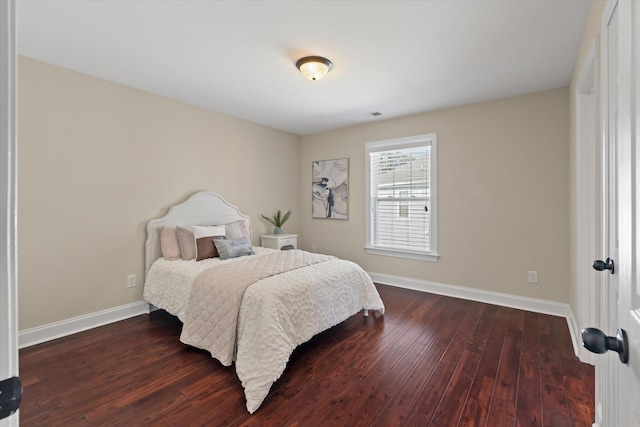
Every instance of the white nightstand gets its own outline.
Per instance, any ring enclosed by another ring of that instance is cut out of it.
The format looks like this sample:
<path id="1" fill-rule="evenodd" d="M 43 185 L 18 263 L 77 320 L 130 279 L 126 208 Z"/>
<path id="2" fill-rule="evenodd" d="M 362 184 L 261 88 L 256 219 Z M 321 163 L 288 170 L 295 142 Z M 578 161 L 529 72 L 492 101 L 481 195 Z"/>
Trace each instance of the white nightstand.
<path id="1" fill-rule="evenodd" d="M 295 249 L 297 249 L 297 234 L 269 234 L 267 235 L 261 235 L 261 246 L 267 248 L 277 249 L 281 249 L 285 246 L 291 246 Z"/>

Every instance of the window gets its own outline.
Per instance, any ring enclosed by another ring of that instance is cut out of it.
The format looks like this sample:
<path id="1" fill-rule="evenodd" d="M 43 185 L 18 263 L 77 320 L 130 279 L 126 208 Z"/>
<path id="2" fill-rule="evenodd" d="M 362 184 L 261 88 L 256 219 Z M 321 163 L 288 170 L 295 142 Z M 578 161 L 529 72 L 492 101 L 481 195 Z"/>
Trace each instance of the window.
<path id="1" fill-rule="evenodd" d="M 367 194 L 367 234 L 366 249 L 367 253 L 433 261 L 437 260 L 436 162 L 437 158 L 436 145 L 436 133 L 411 137 L 371 142 L 366 144 Z"/>
<path id="2" fill-rule="evenodd" d="M 410 194 L 410 192 L 406 190 L 402 190 L 398 192 L 400 196 L 398 203 L 398 218 L 404 218 L 409 219 L 409 201 L 407 200 Z"/>

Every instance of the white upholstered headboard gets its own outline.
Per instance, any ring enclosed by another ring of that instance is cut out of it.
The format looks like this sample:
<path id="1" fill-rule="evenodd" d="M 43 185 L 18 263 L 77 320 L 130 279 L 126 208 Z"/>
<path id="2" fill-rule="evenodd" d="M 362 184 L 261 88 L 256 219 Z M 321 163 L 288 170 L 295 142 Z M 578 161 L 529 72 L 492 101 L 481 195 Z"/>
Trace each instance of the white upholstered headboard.
<path id="1" fill-rule="evenodd" d="M 162 257 L 160 242 L 160 231 L 163 226 L 213 225 L 227 224 L 241 219 L 245 221 L 245 225 L 251 237 L 251 217 L 241 214 L 236 206 L 230 204 L 219 195 L 213 192 L 203 191 L 194 194 L 180 204 L 170 207 L 168 212 L 163 217 L 149 221 L 147 225 L 147 238 L 145 246 L 145 275 L 155 260 Z"/>

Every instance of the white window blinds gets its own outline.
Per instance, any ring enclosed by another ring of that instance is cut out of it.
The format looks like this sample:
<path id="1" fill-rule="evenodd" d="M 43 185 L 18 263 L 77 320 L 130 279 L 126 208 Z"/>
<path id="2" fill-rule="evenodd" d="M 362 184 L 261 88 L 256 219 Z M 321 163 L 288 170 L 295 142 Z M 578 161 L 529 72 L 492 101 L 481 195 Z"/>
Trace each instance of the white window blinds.
<path id="1" fill-rule="evenodd" d="M 432 195 L 435 159 L 433 157 L 435 135 L 424 135 L 415 138 L 369 143 L 367 147 L 368 159 L 368 249 L 378 249 L 419 254 L 434 254 L 433 230 L 434 226 Z"/>

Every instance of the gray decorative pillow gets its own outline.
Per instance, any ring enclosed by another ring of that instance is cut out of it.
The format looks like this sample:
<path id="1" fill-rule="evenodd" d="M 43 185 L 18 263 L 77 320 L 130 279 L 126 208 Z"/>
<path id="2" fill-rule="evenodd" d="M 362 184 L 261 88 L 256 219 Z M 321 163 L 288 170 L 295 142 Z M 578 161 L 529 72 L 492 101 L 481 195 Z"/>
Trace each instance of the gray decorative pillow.
<path id="1" fill-rule="evenodd" d="M 213 242 L 217 248 L 220 259 L 222 260 L 244 256 L 254 254 L 251 243 L 247 238 L 240 238 L 242 239 L 230 240 L 223 240 L 219 239 L 213 240 Z"/>

